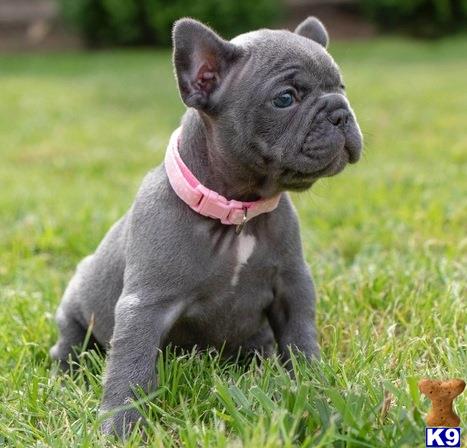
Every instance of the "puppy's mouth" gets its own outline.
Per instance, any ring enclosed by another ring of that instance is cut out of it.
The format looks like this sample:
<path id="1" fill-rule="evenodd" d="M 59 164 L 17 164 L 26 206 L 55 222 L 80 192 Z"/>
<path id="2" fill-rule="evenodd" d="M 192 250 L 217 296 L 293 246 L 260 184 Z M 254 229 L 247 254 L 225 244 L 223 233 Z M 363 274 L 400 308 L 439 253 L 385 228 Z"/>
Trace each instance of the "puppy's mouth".
<path id="1" fill-rule="evenodd" d="M 333 176 L 341 172 L 350 161 L 352 157 L 350 150 L 345 145 L 343 148 L 332 153 L 325 158 L 321 158 L 313 159 L 309 170 L 302 167 L 298 168 L 287 168 L 282 171 L 282 180 L 281 184 L 287 189 L 295 191 L 302 191 L 309 188 L 320 178 Z"/>
<path id="2" fill-rule="evenodd" d="M 319 117 L 311 123 L 307 133 L 297 147 L 281 147 L 281 156 L 276 159 L 272 158 L 268 163 L 264 163 L 264 171 L 270 170 L 271 175 L 265 174 L 265 178 L 269 179 L 268 184 L 280 190 L 303 191 L 310 188 L 319 178 L 334 176 L 339 173 L 350 163 L 356 163 L 359 159 L 362 147 L 362 138 L 360 130 L 353 116 L 340 112 L 346 121 L 333 122 L 324 117 Z"/>
<path id="3" fill-rule="evenodd" d="M 308 188 L 319 178 L 333 176 L 341 172 L 347 164 L 357 162 L 360 156 L 362 144 L 361 134 L 357 124 L 353 119 L 348 119 L 344 125 L 336 126 L 326 119 L 314 122 L 305 138 L 301 147 L 294 157 L 289 159 L 287 169 L 284 170 L 281 183 L 288 189 L 301 190 Z"/>
<path id="4" fill-rule="evenodd" d="M 350 158 L 350 153 L 347 147 L 345 145 L 343 148 L 337 151 L 330 155 L 329 159 L 325 162 L 323 167 L 313 170 L 310 174 L 315 178 L 326 177 L 331 176 L 337 174 L 344 169 L 345 165 L 349 162 Z"/>

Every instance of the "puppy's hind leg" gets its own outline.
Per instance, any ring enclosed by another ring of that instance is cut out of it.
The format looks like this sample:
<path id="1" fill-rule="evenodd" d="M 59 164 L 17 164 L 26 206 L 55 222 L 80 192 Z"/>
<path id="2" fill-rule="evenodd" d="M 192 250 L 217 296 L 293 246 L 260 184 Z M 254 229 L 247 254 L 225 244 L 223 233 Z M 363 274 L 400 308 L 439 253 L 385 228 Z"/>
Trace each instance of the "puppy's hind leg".
<path id="1" fill-rule="evenodd" d="M 83 347 L 87 337 L 87 329 L 88 325 L 82 326 L 83 319 L 78 318 L 81 314 L 80 309 L 80 304 L 84 296 L 87 294 L 86 281 L 84 281 L 86 271 L 90 268 L 93 258 L 93 254 L 83 259 L 78 265 L 75 273 L 68 285 L 66 289 L 56 314 L 56 321 L 59 328 L 60 336 L 56 344 L 51 348 L 50 353 L 52 359 L 59 361 L 62 370 L 67 371 L 70 367 L 70 360 L 77 360 L 77 355 L 76 351 L 87 347 Z M 97 344 L 91 334 L 87 345 L 92 346 L 91 343 Z M 92 327 L 92 319 L 89 326 Z"/>
<path id="2" fill-rule="evenodd" d="M 77 356 L 76 350 L 78 350 L 83 346 L 86 336 L 86 330 L 72 317 L 66 314 L 64 310 L 60 307 L 57 312 L 56 319 L 60 333 L 59 341 L 50 349 L 50 354 L 53 360 L 59 361 L 59 366 L 64 372 L 70 369 L 70 361 L 76 360 Z"/>
<path id="3" fill-rule="evenodd" d="M 250 364 L 253 359 L 259 360 L 262 358 L 267 358 L 273 356 L 276 352 L 274 336 L 270 325 L 266 322 L 255 334 L 242 343 L 240 353 L 238 360 L 243 364 L 246 365 Z"/>

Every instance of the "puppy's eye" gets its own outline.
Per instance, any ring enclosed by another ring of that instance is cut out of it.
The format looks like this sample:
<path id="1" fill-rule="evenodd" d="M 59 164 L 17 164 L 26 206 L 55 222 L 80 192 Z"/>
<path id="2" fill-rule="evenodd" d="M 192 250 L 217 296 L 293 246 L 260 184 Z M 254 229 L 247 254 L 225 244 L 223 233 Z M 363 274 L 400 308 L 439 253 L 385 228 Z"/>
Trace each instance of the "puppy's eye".
<path id="1" fill-rule="evenodd" d="M 292 91 L 288 90 L 288 91 L 281 92 L 278 96 L 273 99 L 273 103 L 275 107 L 282 108 L 286 108 L 291 106 L 294 102 L 294 96 Z"/>

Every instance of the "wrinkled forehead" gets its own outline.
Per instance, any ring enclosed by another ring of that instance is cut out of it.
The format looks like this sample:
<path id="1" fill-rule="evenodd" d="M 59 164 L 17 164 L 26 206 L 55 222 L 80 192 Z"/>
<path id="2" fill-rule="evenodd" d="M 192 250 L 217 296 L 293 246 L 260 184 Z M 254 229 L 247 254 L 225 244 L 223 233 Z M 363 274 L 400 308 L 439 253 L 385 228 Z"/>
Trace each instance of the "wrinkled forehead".
<path id="1" fill-rule="evenodd" d="M 290 71 L 309 78 L 317 82 L 324 82 L 331 85 L 339 85 L 341 81 L 339 68 L 327 51 L 319 44 L 309 39 L 285 30 L 270 30 L 264 29 L 239 35 L 230 41 L 245 49 L 249 57 L 248 62 L 253 72 L 258 74 L 263 73 L 270 76 L 278 73 Z"/>

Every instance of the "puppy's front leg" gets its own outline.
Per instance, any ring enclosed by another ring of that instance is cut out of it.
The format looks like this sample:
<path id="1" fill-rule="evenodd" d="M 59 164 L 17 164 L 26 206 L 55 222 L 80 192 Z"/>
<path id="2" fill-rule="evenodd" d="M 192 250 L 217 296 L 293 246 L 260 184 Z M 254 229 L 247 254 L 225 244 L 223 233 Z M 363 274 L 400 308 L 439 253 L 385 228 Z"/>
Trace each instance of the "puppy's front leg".
<path id="1" fill-rule="evenodd" d="M 140 292 L 135 294 L 124 295 L 119 299 L 115 311 L 115 324 L 111 344 L 111 348 L 108 358 L 104 383 L 104 391 L 101 412 L 106 412 L 131 403 L 134 396 L 133 389 L 138 386 L 148 393 L 156 387 L 156 375 L 155 368 L 157 356 L 164 338 L 181 311 L 181 303 L 166 299 L 157 301 L 157 295 Z M 132 427 L 141 417 L 137 410 L 133 408 L 125 411 L 117 411 L 105 420 L 102 427 L 103 432 L 108 434 L 113 433 L 123 437 L 128 434 Z"/>
<path id="2" fill-rule="evenodd" d="M 290 351 L 301 352 L 308 358 L 319 356 L 319 351 L 315 323 L 315 295 L 314 286 L 306 264 L 301 260 L 296 265 L 290 263 L 281 275 L 276 290 L 275 300 L 268 311 L 269 321 L 277 342 L 281 358 L 289 368 Z"/>

